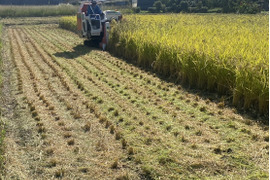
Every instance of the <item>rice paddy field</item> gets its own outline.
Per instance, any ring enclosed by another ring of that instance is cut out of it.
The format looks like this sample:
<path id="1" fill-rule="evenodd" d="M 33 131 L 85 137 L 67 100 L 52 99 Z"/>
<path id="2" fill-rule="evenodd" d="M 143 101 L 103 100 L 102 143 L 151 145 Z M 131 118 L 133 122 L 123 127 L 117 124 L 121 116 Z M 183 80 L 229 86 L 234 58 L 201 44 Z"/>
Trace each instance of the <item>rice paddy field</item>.
<path id="1" fill-rule="evenodd" d="M 66 28 L 72 28 L 76 21 L 72 21 L 72 17 L 61 18 L 60 28 L 55 18 L 26 18 L 6 19 L 0 20 L 3 25 L 1 63 L 2 82 L 0 104 L 0 110 L 5 131 L 3 159 L 4 164 L 0 179 L 119 179 L 145 180 L 160 179 L 164 180 L 175 179 L 269 179 L 269 129 L 264 116 L 256 115 L 259 109 L 257 96 L 266 98 L 265 89 L 260 89 L 263 93 L 252 96 L 248 107 L 244 89 L 250 88 L 251 95 L 261 84 L 268 87 L 268 82 L 263 84 L 264 73 L 268 73 L 267 52 L 268 28 L 264 24 L 268 18 L 263 16 L 249 16 L 223 15 L 217 16 L 195 15 L 150 15 L 148 16 L 127 16 L 120 24 L 112 24 L 110 39 L 109 52 L 84 45 L 84 40 L 75 33 L 62 28 L 65 23 L 71 23 Z M 239 113 L 238 109 L 227 105 L 227 96 L 233 99 L 238 97 L 246 111 Z M 254 107 L 255 116 L 248 116 Z M 254 82 L 255 90 L 248 84 Z M 239 91 L 239 95 L 235 97 L 234 91 Z M 245 83 L 239 84 L 241 77 Z M 265 29 L 258 27 L 260 22 Z M 197 90 L 199 87 L 208 91 Z M 251 53 L 250 47 L 255 48 Z M 237 32 L 239 36 L 232 36 Z M 222 97 L 218 93 L 227 95 Z"/>
<path id="2" fill-rule="evenodd" d="M 249 110 L 252 109 L 257 111 L 261 114 L 269 114 L 269 108 L 269 19 L 268 15 L 193 15 L 180 14 L 178 15 L 127 15 L 123 22 L 114 24 L 111 30 L 109 51 L 130 61 L 134 61 L 139 65 L 152 68 L 156 72 L 165 76 L 169 76 L 172 81 L 185 83 L 192 87 L 228 95 L 233 105 Z M 63 17 L 60 21 L 60 27 L 76 32 L 76 17 Z"/>
<path id="3" fill-rule="evenodd" d="M 242 106 L 246 109 L 258 109 L 260 113 L 265 113 L 269 112 L 268 108 L 269 100 L 269 19 L 268 15 L 187 15 L 181 14 L 179 15 L 138 15 L 126 16 L 125 22 L 116 24 L 112 29 L 111 38 L 111 51 L 130 59 L 136 60 L 139 65 L 150 66 L 157 72 L 187 83 L 192 87 L 214 91 L 223 94 L 232 94 L 233 105 Z"/>
<path id="4" fill-rule="evenodd" d="M 72 15 L 76 14 L 77 10 L 78 12 L 78 8 L 77 6 L 69 5 L 61 4 L 63 5 L 56 5 L 32 6 L 26 6 L 28 5 L 23 6 L 19 6 L 13 5 L 14 6 L 4 5 L 0 5 L 0 16 L 1 18 L 5 18 L 28 17 L 42 17 L 55 16 Z"/>

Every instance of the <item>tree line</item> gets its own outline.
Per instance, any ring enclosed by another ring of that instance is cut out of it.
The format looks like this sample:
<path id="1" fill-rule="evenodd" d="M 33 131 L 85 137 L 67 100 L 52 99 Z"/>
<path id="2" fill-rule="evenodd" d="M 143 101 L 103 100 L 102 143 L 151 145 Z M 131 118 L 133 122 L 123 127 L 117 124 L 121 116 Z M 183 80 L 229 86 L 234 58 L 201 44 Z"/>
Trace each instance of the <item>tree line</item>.
<path id="1" fill-rule="evenodd" d="M 0 4 L 3 5 L 55 5 L 60 3 L 64 0 L 0 0 Z"/>
<path id="2" fill-rule="evenodd" d="M 0 0 L 0 5 L 57 5 L 61 3 L 69 3 L 71 4 L 78 5 L 81 0 Z"/>
<path id="3" fill-rule="evenodd" d="M 156 0 L 153 5 L 153 6 L 148 8 L 148 11 L 157 13 L 160 12 L 173 12 L 177 13 L 181 12 L 200 13 L 210 12 L 225 13 L 245 13 L 252 14 L 257 13 L 263 11 L 269 11 L 269 0 Z"/>

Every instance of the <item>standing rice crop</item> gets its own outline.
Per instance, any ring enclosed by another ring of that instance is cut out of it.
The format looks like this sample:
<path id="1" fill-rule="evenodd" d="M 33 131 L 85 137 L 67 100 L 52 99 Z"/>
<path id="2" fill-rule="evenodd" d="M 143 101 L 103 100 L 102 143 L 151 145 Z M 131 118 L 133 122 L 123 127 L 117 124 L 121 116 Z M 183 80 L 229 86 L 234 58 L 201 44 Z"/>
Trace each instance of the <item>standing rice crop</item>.
<path id="1" fill-rule="evenodd" d="M 61 17 L 59 23 L 59 25 L 61 28 L 69 30 L 73 32 L 77 32 L 77 21 L 76 16 L 63 16 L 65 17 Z"/>
<path id="2" fill-rule="evenodd" d="M 159 73 L 170 77 L 178 81 L 189 84 L 189 86 L 229 95 L 232 99 L 234 105 L 245 109 L 254 108 L 261 114 L 269 113 L 269 64 L 268 60 L 269 56 L 269 17 L 266 15 L 221 15 L 170 14 L 166 15 L 126 15 L 124 20 L 120 23 L 112 23 L 109 45 L 109 51 L 115 54 L 137 62 L 140 65 L 150 67 Z M 76 32 L 76 16 L 72 17 L 62 17 L 60 21 L 60 27 Z"/>
<path id="3" fill-rule="evenodd" d="M 268 16 L 262 15 L 196 15 L 172 14 L 170 15 L 130 15 L 121 23 L 114 24 L 111 30 L 109 47 L 111 52 L 129 59 L 133 59 L 141 65 L 152 67 L 159 73 L 166 75 L 189 84 L 190 86 L 215 91 L 221 94 L 231 94 L 233 98 L 233 104 L 248 109 L 252 107 L 259 110 L 260 114 L 268 112 L 269 93 L 269 71 L 268 64 L 269 50 L 268 37 L 269 27 Z"/>

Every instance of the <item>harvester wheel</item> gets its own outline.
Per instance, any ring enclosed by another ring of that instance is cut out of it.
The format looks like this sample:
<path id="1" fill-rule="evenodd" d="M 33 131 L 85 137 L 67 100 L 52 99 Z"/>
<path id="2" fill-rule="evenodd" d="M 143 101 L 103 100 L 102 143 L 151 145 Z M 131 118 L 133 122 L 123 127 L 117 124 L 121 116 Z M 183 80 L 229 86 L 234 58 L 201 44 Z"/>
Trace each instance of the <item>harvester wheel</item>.
<path id="1" fill-rule="evenodd" d="M 90 47 L 94 47 L 98 48 L 99 44 L 99 41 L 93 40 L 85 40 L 84 43 L 84 45 Z"/>
<path id="2" fill-rule="evenodd" d="M 90 41 L 89 40 L 85 40 L 84 43 L 85 46 L 90 46 Z"/>

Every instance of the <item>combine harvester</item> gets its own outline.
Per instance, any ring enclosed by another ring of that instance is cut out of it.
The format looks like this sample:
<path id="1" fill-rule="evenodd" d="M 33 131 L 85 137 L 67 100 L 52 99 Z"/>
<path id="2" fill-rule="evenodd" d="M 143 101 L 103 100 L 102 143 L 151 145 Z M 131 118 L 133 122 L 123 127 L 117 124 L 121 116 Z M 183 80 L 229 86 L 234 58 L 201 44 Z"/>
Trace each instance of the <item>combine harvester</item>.
<path id="1" fill-rule="evenodd" d="M 94 45 L 99 44 L 99 47 L 105 50 L 108 43 L 109 37 L 110 24 L 111 20 L 115 19 L 117 21 L 122 19 L 122 15 L 119 11 L 109 10 L 103 12 L 99 7 L 99 6 L 103 2 L 99 1 L 100 2 L 92 1 L 90 2 L 88 1 L 84 2 L 82 2 L 78 12 L 77 15 L 77 27 L 81 37 L 88 39 L 84 41 L 84 44 L 89 46 L 90 45 Z"/>

